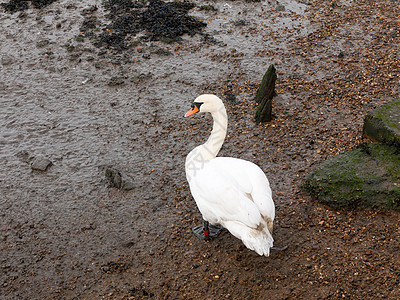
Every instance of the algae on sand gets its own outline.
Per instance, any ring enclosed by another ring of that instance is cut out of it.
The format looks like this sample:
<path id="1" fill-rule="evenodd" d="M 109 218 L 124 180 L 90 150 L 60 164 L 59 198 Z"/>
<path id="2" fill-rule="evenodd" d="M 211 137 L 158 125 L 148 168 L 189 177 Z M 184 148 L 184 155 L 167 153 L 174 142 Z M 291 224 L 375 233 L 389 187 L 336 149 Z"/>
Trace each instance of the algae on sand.
<path id="1" fill-rule="evenodd" d="M 337 156 L 332 158 L 321 165 L 312 173 L 307 177 L 304 186 L 307 191 L 321 202 L 336 208 L 351 208 L 364 207 L 384 209 L 391 209 L 400 210 L 400 154 L 398 149 L 383 144 L 375 143 L 361 144 L 357 149 Z"/>

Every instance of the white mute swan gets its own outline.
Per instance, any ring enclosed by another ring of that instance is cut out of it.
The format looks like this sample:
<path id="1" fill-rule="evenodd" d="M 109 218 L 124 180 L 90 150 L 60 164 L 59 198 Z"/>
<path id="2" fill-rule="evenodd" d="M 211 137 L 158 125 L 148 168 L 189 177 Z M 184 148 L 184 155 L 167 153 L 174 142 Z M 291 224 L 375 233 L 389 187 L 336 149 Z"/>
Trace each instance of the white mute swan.
<path id="1" fill-rule="evenodd" d="M 213 225 L 221 225 L 237 238 L 241 239 L 245 246 L 261 255 L 269 256 L 270 249 L 273 245 L 272 231 L 275 214 L 275 208 L 268 180 L 264 173 L 258 166 L 251 162 L 239 159 L 227 157 L 216 157 L 225 139 L 227 128 L 227 114 L 222 100 L 215 95 L 205 94 L 196 98 L 189 111 L 185 114 L 185 118 L 199 112 L 210 112 L 213 118 L 213 129 L 209 138 L 204 144 L 193 149 L 186 157 L 185 169 L 191 192 L 204 219 L 205 224 L 192 230 L 199 238 L 208 239 L 219 232 Z"/>

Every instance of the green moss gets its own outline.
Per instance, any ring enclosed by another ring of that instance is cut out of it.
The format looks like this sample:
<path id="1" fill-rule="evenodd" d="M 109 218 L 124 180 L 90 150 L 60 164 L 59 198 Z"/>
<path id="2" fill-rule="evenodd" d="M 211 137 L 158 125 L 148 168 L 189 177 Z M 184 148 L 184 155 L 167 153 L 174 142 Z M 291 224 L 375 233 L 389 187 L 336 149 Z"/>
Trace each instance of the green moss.
<path id="1" fill-rule="evenodd" d="M 376 116 L 377 117 L 381 119 L 390 126 L 397 129 L 398 130 L 400 130 L 400 99 L 396 100 L 388 103 L 377 109 L 375 114 Z"/>
<path id="2" fill-rule="evenodd" d="M 356 208 L 360 206 L 364 207 L 386 209 L 393 209 L 400 210 L 400 156 L 397 149 L 386 145 L 375 143 L 365 144 L 354 150 L 337 156 L 327 161 L 320 166 L 311 174 L 307 178 L 303 186 L 307 191 L 321 202 L 336 208 Z"/>
<path id="3" fill-rule="evenodd" d="M 363 134 L 379 142 L 392 144 L 400 147 L 400 99 L 393 101 L 388 103 L 376 109 L 371 112 L 365 117 L 363 129 Z"/>

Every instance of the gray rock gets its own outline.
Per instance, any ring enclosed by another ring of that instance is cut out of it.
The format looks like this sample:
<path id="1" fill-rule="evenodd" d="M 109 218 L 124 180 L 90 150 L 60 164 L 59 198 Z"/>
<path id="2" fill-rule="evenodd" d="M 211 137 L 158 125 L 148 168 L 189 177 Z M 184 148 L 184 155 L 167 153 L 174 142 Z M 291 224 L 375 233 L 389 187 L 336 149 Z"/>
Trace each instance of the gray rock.
<path id="1" fill-rule="evenodd" d="M 121 174 L 118 170 L 111 168 L 107 168 L 105 172 L 105 175 L 111 187 L 121 188 L 122 184 L 122 179 Z"/>
<path id="2" fill-rule="evenodd" d="M 134 189 L 135 185 L 130 181 L 123 180 L 121 172 L 116 169 L 109 167 L 105 170 L 105 176 L 108 182 L 110 187 L 114 187 L 119 189 L 126 190 L 126 191 Z"/>
<path id="3" fill-rule="evenodd" d="M 46 171 L 52 164 L 52 163 L 49 159 L 42 157 L 35 157 L 32 162 L 31 167 L 33 170 Z"/>
<path id="4" fill-rule="evenodd" d="M 400 147 L 400 99 L 392 101 L 372 111 L 365 117 L 363 129 L 363 134 L 371 138 L 376 141 L 393 145 Z"/>
<path id="5" fill-rule="evenodd" d="M 134 189 L 134 187 L 135 187 L 133 183 L 129 181 L 123 181 L 122 189 L 124 190 L 128 190 L 126 191 Z"/>
<path id="6" fill-rule="evenodd" d="M 313 171 L 306 179 L 304 186 L 309 193 L 321 202 L 337 209 L 356 209 L 360 207 L 366 207 L 376 209 L 387 209 L 400 210 L 400 188 L 399 186 L 400 170 L 399 164 L 400 156 L 398 149 L 385 144 L 375 143 L 363 144 L 353 150 L 336 156 L 329 159 Z"/>

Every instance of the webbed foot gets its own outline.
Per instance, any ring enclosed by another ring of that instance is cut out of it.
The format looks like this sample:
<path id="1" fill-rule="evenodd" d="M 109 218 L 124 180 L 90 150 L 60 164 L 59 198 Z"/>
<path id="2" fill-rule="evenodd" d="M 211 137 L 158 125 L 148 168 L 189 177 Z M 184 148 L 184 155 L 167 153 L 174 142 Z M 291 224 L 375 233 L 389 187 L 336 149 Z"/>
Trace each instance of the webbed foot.
<path id="1" fill-rule="evenodd" d="M 206 221 L 205 220 L 203 225 L 199 225 L 193 228 L 192 227 L 192 232 L 199 238 L 205 240 L 210 240 L 210 239 L 218 236 L 222 229 L 222 227 L 216 226 L 209 224 L 210 223 Z"/>

